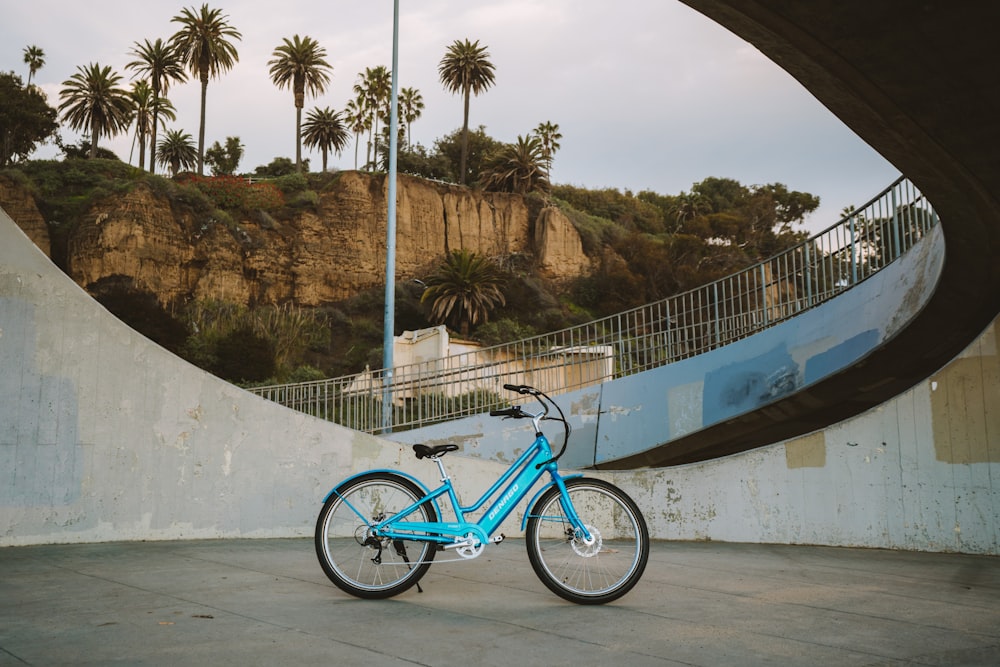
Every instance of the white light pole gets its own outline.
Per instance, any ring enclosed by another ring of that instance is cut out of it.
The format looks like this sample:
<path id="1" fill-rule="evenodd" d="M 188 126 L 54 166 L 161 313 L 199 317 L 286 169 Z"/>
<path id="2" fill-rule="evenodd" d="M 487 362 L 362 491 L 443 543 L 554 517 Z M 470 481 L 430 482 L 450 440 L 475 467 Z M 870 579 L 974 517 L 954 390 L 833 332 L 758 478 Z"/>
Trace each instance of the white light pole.
<path id="1" fill-rule="evenodd" d="M 396 200 L 398 113 L 397 107 L 398 89 L 398 44 L 399 22 L 399 0 L 394 0 L 390 111 L 388 185 L 385 302 L 383 348 L 383 408 L 382 431 L 387 434 L 392 431 L 393 357 L 395 294 L 396 217 Z"/>

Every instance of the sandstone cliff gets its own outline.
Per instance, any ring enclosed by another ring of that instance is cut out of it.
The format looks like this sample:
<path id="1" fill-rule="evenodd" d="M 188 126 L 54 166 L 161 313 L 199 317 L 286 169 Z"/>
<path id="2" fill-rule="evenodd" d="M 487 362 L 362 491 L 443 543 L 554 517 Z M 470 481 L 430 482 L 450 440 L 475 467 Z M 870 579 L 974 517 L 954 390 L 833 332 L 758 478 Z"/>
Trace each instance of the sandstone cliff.
<path id="1" fill-rule="evenodd" d="M 9 178 L 0 176 L 0 205 L 25 233 L 46 255 L 51 257 L 51 246 L 48 228 L 44 219 L 39 211 L 31 194 L 25 188 L 21 187 Z"/>
<path id="2" fill-rule="evenodd" d="M 384 284 L 387 216 L 387 177 L 344 171 L 320 196 L 317 207 L 280 220 L 258 214 L 224 223 L 176 205 L 143 183 L 124 196 L 107 199 L 93 208 L 80 220 L 67 240 L 66 271 L 79 284 L 88 290 L 107 280 L 126 281 L 132 289 L 152 293 L 165 307 L 193 299 L 209 298 L 246 303 L 295 303 L 309 307 L 340 301 L 366 289 Z M 519 254 L 532 258 L 540 274 L 556 283 L 583 274 L 590 265 L 573 224 L 556 208 L 544 208 L 533 220 L 523 196 L 481 192 L 401 175 L 397 189 L 397 281 L 424 276 L 436 262 L 450 250 L 465 249 L 496 258 Z M 46 253 L 50 242 L 45 224 L 29 193 L 10 180 L 0 177 L 0 204 Z"/>

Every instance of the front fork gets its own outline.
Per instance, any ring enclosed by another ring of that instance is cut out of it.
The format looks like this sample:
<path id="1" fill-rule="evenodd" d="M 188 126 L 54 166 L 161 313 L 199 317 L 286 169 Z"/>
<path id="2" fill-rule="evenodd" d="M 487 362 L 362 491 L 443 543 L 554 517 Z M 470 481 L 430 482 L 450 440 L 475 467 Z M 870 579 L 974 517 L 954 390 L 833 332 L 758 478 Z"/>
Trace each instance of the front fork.
<path id="1" fill-rule="evenodd" d="M 594 544 L 596 539 L 580 518 L 569 496 L 565 481 L 554 469 L 550 471 L 553 480 L 553 484 L 559 489 L 560 495 L 560 503 L 564 513 L 571 525 L 567 530 L 567 537 L 571 539 L 580 539 L 585 545 L 590 546 Z"/>

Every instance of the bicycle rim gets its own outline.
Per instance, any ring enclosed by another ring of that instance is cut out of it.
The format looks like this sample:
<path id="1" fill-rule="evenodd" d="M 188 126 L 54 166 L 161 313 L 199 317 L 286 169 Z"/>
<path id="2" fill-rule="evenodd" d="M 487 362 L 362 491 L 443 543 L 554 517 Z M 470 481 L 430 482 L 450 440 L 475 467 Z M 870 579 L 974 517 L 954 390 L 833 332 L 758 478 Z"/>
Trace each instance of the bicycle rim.
<path id="1" fill-rule="evenodd" d="M 601 604 L 621 597 L 637 583 L 643 572 L 648 559 L 649 545 L 648 532 L 643 517 L 634 502 L 620 489 L 602 480 L 580 478 L 566 482 L 567 491 L 577 514 L 595 539 L 589 545 L 573 527 L 565 512 L 559 490 L 553 487 L 540 498 L 531 512 L 526 533 L 529 558 L 536 573 L 549 589 L 564 598 L 580 604 Z"/>
<path id="2" fill-rule="evenodd" d="M 412 482 L 396 475 L 375 473 L 352 480 L 338 488 L 325 505 L 318 518 L 315 538 L 317 554 L 327 576 L 344 591 L 363 598 L 385 598 L 401 593 L 417 582 L 427 570 L 435 553 L 435 546 L 428 542 L 374 538 L 370 533 L 370 525 L 389 517 L 418 501 L 424 494 Z M 422 505 L 405 520 L 432 523 L 438 519 L 430 502 Z"/>

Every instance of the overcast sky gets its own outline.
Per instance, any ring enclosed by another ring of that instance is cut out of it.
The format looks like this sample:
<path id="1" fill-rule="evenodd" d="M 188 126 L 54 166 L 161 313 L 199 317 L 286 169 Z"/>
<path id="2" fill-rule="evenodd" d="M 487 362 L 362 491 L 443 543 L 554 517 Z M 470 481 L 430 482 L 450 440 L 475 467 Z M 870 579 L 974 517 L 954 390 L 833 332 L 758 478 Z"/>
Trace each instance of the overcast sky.
<path id="1" fill-rule="evenodd" d="M 709 176 L 735 179 L 746 185 L 780 183 L 821 197 L 821 209 L 807 221 L 814 232 L 834 223 L 844 206 L 863 204 L 897 177 L 899 172 L 845 126 L 786 73 L 745 42 L 678 1 L 661 0 L 400 0 L 399 86 L 419 89 L 427 107 L 412 128 L 413 140 L 431 149 L 435 140 L 462 126 L 462 97 L 444 91 L 436 69 L 448 46 L 456 40 L 480 40 L 496 69 L 495 86 L 471 101 L 470 127 L 484 125 L 489 136 L 510 143 L 546 121 L 558 124 L 563 136 L 550 174 L 554 183 L 676 195 Z M 208 86 L 206 145 L 237 135 L 247 149 L 238 169 L 248 172 L 278 156 L 294 158 L 294 105 L 291 90 L 279 90 L 269 79 L 267 62 L 285 37 L 310 35 L 325 49 L 333 71 L 330 89 L 319 98 L 307 98 L 305 111 L 317 106 L 343 110 L 363 69 L 392 63 L 393 3 L 389 0 L 286 0 L 211 1 L 242 34 L 237 65 Z M 200 4 L 168 0 L 67 2 L 63 0 L 0 0 L 0 69 L 28 77 L 22 49 L 35 44 L 45 51 L 45 64 L 34 79 L 57 107 L 62 83 L 90 62 L 114 68 L 127 83 L 132 73 L 124 69 L 135 42 L 169 38 L 180 26 L 170 20 L 186 7 L 199 8 Z M 178 113 L 168 129 L 181 129 L 198 139 L 199 83 L 190 81 L 167 92 Z M 99 141 L 123 159 L 138 163 L 130 137 Z M 353 145 L 340 156 L 331 156 L 331 167 L 354 169 Z M 316 170 L 321 165 L 319 153 L 304 153 Z M 42 148 L 35 157 L 56 157 L 54 147 Z M 65 141 L 78 141 L 80 135 L 64 128 Z"/>

